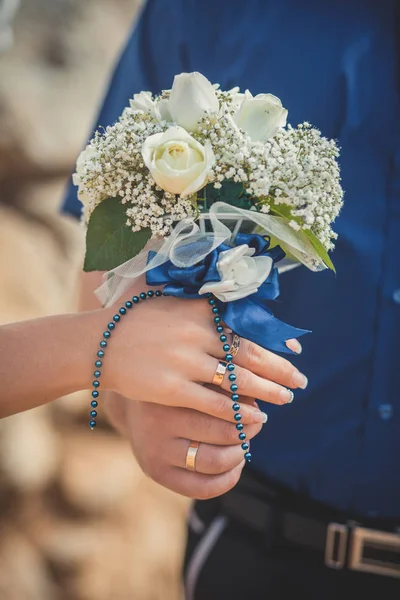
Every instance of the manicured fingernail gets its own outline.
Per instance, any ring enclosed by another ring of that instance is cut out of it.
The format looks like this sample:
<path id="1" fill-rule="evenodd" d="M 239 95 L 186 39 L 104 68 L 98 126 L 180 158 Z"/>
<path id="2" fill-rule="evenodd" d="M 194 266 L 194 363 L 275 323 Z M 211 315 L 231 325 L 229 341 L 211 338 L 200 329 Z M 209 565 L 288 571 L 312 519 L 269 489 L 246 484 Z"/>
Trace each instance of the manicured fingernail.
<path id="1" fill-rule="evenodd" d="M 255 411 L 253 415 L 253 421 L 256 423 L 261 423 L 265 424 L 266 423 L 268 419 L 268 415 L 265 413 L 259 410 L 257 411 Z"/>
<path id="2" fill-rule="evenodd" d="M 280 391 L 280 395 L 285 403 L 290 403 L 292 402 L 294 398 L 294 394 L 291 390 L 287 389 L 283 389 Z"/>
<path id="3" fill-rule="evenodd" d="M 297 354 L 301 354 L 302 350 L 302 346 L 301 345 L 298 341 L 297 339 L 291 339 L 286 342 L 286 346 L 291 350 Z"/>
<path id="4" fill-rule="evenodd" d="M 295 387 L 300 387 L 298 388 L 304 389 L 306 388 L 308 384 L 308 380 L 306 376 L 298 371 L 296 371 L 293 376 L 292 380 Z"/>

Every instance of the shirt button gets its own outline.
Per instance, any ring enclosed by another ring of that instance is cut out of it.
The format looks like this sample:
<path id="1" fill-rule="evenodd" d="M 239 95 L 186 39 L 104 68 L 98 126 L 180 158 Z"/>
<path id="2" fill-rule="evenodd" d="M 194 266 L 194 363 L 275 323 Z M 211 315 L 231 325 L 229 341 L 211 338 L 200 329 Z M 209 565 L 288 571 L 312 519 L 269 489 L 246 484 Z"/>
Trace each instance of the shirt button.
<path id="1" fill-rule="evenodd" d="M 394 291 L 392 297 L 394 301 L 396 304 L 400 304 L 400 289 L 398 289 Z"/>
<path id="2" fill-rule="evenodd" d="M 380 416 L 382 420 L 388 420 L 392 418 L 393 414 L 393 406 L 390 404 L 382 404 L 378 407 L 378 411 Z"/>

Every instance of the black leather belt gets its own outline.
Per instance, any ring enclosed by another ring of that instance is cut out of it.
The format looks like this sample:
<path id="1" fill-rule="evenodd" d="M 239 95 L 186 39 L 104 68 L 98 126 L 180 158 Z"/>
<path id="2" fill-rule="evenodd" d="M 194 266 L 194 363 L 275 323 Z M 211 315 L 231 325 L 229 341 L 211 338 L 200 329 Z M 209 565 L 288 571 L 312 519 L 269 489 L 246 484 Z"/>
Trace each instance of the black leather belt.
<path id="1" fill-rule="evenodd" d="M 246 483 L 238 486 L 218 499 L 219 511 L 262 535 L 267 542 L 272 544 L 281 539 L 293 545 L 309 549 L 320 553 L 327 567 L 338 569 L 347 569 L 400 578 L 400 529 L 396 529 L 394 524 L 385 523 L 385 528 L 377 529 L 361 522 L 340 518 L 310 501 L 303 513 L 304 502 L 295 494 L 285 495 L 248 476 Z"/>

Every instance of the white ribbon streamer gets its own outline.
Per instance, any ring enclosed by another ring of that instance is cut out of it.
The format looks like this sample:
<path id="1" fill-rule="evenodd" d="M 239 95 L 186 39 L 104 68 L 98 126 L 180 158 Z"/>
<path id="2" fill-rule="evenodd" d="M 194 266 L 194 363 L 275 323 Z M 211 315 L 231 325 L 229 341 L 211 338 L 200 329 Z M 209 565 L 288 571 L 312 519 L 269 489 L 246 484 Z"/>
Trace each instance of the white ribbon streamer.
<path id="1" fill-rule="evenodd" d="M 177 224 L 168 238 L 164 241 L 155 239 L 149 241 L 144 250 L 134 257 L 104 275 L 102 285 L 94 292 L 104 306 L 110 306 L 127 291 L 137 279 L 148 271 L 163 264 L 169 260 L 175 265 L 182 268 L 193 266 L 202 260 L 223 242 L 234 244 L 234 238 L 241 228 L 246 229 L 245 233 L 254 233 L 273 236 L 285 252 L 293 256 L 296 260 L 285 259 L 278 264 L 278 271 L 284 272 L 297 266 L 300 262 L 313 271 L 325 270 L 325 265 L 304 233 L 292 229 L 284 218 L 235 207 L 222 202 L 216 202 L 211 207 L 208 213 L 199 215 L 199 225 L 191 218 L 185 219 Z M 152 259 L 148 260 L 149 251 L 157 252 Z M 206 230 L 207 221 L 211 222 L 211 231 Z M 233 229 L 221 222 L 234 224 Z"/>

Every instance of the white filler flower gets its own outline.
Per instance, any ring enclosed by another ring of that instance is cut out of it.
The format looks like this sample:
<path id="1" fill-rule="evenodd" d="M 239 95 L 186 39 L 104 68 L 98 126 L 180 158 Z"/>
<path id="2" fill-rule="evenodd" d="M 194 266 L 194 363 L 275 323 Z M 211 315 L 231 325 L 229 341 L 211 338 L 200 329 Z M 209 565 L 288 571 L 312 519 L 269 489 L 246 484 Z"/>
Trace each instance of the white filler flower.
<path id="1" fill-rule="evenodd" d="M 262 256 L 252 257 L 256 250 L 244 244 L 220 253 L 217 265 L 217 269 L 221 279 L 219 282 L 212 282 L 206 283 L 199 291 L 199 295 L 211 293 L 223 302 L 229 302 L 241 299 L 257 292 L 262 283 L 267 279 L 271 271 L 273 264 L 272 258 L 268 256 Z"/>
<path id="2" fill-rule="evenodd" d="M 207 143 L 203 146 L 181 127 L 171 127 L 163 133 L 155 134 L 147 138 L 143 145 L 142 154 L 145 163 L 158 186 L 170 193 L 185 196 L 195 193 L 207 183 L 209 173 L 215 161 L 214 155 L 211 144 Z"/>
<path id="3" fill-rule="evenodd" d="M 288 113 L 283 107 L 280 99 L 271 94 L 259 94 L 254 97 L 247 89 L 237 112 L 234 116 L 234 120 L 237 125 L 250 136 L 253 141 L 265 141 L 275 136 L 281 127 L 285 127 Z"/>

